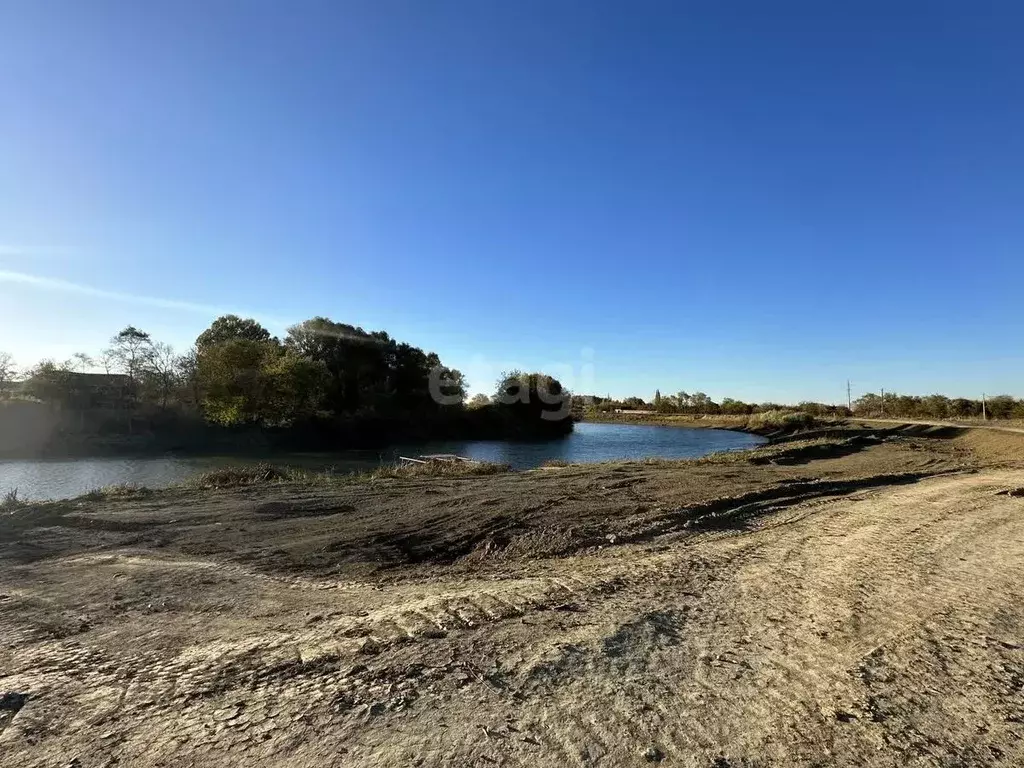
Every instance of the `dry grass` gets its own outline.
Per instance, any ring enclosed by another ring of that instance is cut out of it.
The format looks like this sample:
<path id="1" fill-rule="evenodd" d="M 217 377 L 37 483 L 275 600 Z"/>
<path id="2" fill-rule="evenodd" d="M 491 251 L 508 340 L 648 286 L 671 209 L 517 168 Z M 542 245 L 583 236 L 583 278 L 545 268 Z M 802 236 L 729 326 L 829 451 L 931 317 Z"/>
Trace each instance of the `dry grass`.
<path id="1" fill-rule="evenodd" d="M 460 477 L 493 475 L 511 471 L 510 465 L 485 462 L 459 462 L 431 461 L 424 464 L 399 464 L 383 466 L 371 471 L 359 473 L 348 473 L 316 472 L 304 469 L 263 463 L 246 466 L 222 468 L 203 473 L 185 481 L 184 486 L 194 489 L 222 489 L 274 483 L 310 483 L 325 484 L 354 483 L 388 479 L 435 477 Z"/>
<path id="2" fill-rule="evenodd" d="M 0 512 L 9 513 L 21 508 L 27 503 L 26 498 L 19 496 L 18 488 L 14 488 L 7 491 L 0 500 Z"/>
<path id="3" fill-rule="evenodd" d="M 305 481 L 327 477 L 322 473 L 315 473 L 298 469 L 261 462 L 250 465 L 220 468 L 199 474 L 185 481 L 184 485 L 191 488 L 206 489 L 236 488 L 244 486 L 286 482 Z"/>
<path id="4" fill-rule="evenodd" d="M 747 422 L 747 428 L 760 430 L 769 429 L 787 430 L 802 429 L 809 429 L 817 425 L 817 421 L 814 416 L 803 411 L 794 412 L 778 410 L 774 410 L 751 415 Z"/>
<path id="5" fill-rule="evenodd" d="M 123 482 L 94 489 L 84 494 L 80 498 L 91 501 L 106 500 L 136 500 L 148 497 L 153 493 L 152 489 L 138 484 L 127 482 Z"/>
<path id="6" fill-rule="evenodd" d="M 400 464 L 383 466 L 361 477 L 371 480 L 417 477 L 452 477 L 485 476 L 505 473 L 511 471 L 511 466 L 507 464 L 484 462 L 463 462 L 429 461 L 422 464 Z"/>
<path id="7" fill-rule="evenodd" d="M 619 423 L 640 424 L 656 426 L 672 426 L 692 428 L 733 429 L 743 429 L 746 425 L 749 418 L 745 415 L 711 415 L 689 414 L 656 413 L 650 414 L 628 414 L 600 413 L 598 414 L 588 414 L 585 421 L 599 423 Z"/>

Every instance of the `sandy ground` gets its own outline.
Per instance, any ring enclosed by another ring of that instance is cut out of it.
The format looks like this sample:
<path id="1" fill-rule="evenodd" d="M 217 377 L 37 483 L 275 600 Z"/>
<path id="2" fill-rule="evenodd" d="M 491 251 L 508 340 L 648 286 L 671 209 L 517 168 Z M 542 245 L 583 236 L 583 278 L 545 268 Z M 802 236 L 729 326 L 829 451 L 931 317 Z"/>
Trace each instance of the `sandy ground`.
<path id="1" fill-rule="evenodd" d="M 791 444 L 718 461 L 606 465 L 464 479 L 400 480 L 337 487 L 273 486 L 207 493 L 172 491 L 137 500 L 40 506 L 8 516 L 0 523 L 0 751 L 5 766 L 447 765 L 920 766 L 1022 765 L 1024 754 L 1024 437 L 923 429 Z"/>

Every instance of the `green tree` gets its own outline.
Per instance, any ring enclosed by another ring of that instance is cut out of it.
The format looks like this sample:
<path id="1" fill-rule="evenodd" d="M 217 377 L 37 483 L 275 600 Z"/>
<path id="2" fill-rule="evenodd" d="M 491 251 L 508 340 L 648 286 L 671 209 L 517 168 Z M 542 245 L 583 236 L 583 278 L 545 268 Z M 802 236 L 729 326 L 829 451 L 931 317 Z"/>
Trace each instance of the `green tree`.
<path id="1" fill-rule="evenodd" d="M 251 318 L 243 319 L 236 315 L 231 314 L 220 317 L 213 321 L 210 327 L 201 333 L 196 342 L 196 347 L 201 350 L 219 343 L 235 340 L 246 340 L 256 342 L 267 342 L 271 340 L 271 335 L 267 329 Z"/>
<path id="2" fill-rule="evenodd" d="M 368 332 L 359 327 L 336 322 L 324 317 L 316 317 L 291 327 L 285 339 L 285 347 L 295 353 L 323 364 L 329 375 L 325 401 L 328 407 L 339 415 L 358 413 L 397 414 L 425 413 L 437 409 L 439 399 L 446 403 L 461 402 L 465 396 L 465 383 L 461 373 L 442 365 L 438 356 L 408 344 L 398 342 L 384 332 Z"/>
<path id="3" fill-rule="evenodd" d="M 263 375 L 264 369 L 280 351 L 271 342 L 237 338 L 201 346 L 197 361 L 198 375 L 202 396 L 201 405 L 205 415 L 210 421 L 226 426 L 259 423 L 266 412 L 266 382 Z"/>
<path id="4" fill-rule="evenodd" d="M 464 404 L 467 392 L 464 376 L 459 370 L 442 366 L 439 362 L 431 369 L 428 387 L 432 401 L 437 405 L 444 406 L 460 406 Z"/>
<path id="5" fill-rule="evenodd" d="M 263 401 L 259 418 L 262 423 L 274 426 L 288 426 L 315 416 L 319 411 L 329 379 L 328 371 L 322 363 L 286 351 L 280 354 L 270 355 L 264 359 L 261 371 Z"/>
<path id="6" fill-rule="evenodd" d="M 572 430 L 571 407 L 572 396 L 557 379 L 539 372 L 527 373 L 516 369 L 501 375 L 493 399 L 493 405 L 506 421 L 510 432 L 525 436 L 540 433 L 552 435 L 566 434 Z"/>
<path id="7" fill-rule="evenodd" d="M 720 407 L 721 413 L 729 415 L 745 415 L 752 413 L 753 407 L 741 401 L 727 397 L 722 400 Z"/>
<path id="8" fill-rule="evenodd" d="M 690 401 L 693 412 L 700 414 L 713 414 L 717 412 L 718 408 L 717 404 L 713 402 L 709 396 L 702 392 L 697 392 L 691 396 Z"/>
<path id="9" fill-rule="evenodd" d="M 354 413 L 358 411 L 386 409 L 390 405 L 397 405 L 391 396 L 397 391 L 408 392 L 407 388 L 396 381 L 404 348 L 413 349 L 407 345 L 396 346 L 386 332 L 370 333 L 358 327 L 333 321 L 324 317 L 315 317 L 289 328 L 285 343 L 285 347 L 299 355 L 323 364 L 328 371 L 329 381 L 326 397 L 329 407 L 338 414 Z M 426 391 L 428 371 L 422 367 L 417 370 L 423 391 Z"/>

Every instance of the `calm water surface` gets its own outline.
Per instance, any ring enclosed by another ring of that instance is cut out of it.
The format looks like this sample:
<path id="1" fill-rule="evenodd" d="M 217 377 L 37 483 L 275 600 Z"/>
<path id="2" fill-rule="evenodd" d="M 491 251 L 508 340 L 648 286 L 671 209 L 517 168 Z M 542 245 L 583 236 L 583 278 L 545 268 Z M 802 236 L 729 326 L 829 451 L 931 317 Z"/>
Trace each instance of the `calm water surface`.
<path id="1" fill-rule="evenodd" d="M 748 449 L 764 442 L 763 438 L 741 433 L 714 430 L 634 425 L 583 423 L 576 424 L 574 433 L 565 439 L 540 443 L 513 443 L 501 441 L 454 441 L 394 447 L 383 451 L 349 451 L 331 454 L 293 454 L 272 456 L 269 461 L 317 470 L 354 471 L 393 461 L 400 455 L 417 455 L 427 453 L 453 453 L 475 459 L 509 464 L 518 469 L 532 468 L 554 459 L 576 462 L 593 462 L 651 457 L 666 458 L 696 457 L 719 451 Z M 16 487 L 20 495 L 33 499 L 74 497 L 95 488 L 116 483 L 129 482 L 154 488 L 174 484 L 200 472 L 220 467 L 251 463 L 258 460 L 252 457 L 147 457 L 61 460 L 0 460 L 0 493 Z"/>

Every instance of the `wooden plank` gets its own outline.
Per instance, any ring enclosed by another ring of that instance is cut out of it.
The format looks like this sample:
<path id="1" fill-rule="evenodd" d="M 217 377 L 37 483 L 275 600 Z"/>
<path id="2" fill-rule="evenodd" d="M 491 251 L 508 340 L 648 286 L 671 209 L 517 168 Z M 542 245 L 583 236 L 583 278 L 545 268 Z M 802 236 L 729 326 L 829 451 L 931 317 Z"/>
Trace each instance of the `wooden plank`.
<path id="1" fill-rule="evenodd" d="M 399 456 L 399 460 L 414 463 L 421 464 L 425 464 L 429 463 L 428 461 L 409 457 Z"/>

